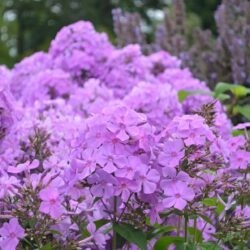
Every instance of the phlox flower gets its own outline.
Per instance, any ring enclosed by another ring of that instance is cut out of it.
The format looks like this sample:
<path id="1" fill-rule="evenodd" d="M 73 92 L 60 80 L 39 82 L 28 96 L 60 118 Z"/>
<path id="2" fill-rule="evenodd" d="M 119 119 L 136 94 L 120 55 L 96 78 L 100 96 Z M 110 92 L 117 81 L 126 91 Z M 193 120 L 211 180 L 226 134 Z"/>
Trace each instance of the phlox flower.
<path id="1" fill-rule="evenodd" d="M 152 204 L 152 208 L 150 209 L 148 214 L 150 219 L 150 222 L 153 226 L 156 223 L 160 224 L 161 222 L 162 224 L 162 219 L 160 217 L 159 213 L 165 210 L 165 206 L 161 203 L 156 203 L 158 204 Z"/>
<path id="2" fill-rule="evenodd" d="M 188 201 L 192 201 L 194 199 L 195 195 L 195 194 L 192 188 L 190 188 L 184 183 L 179 181 L 174 184 L 169 186 L 168 188 L 164 189 L 164 194 L 165 194 L 167 198 L 166 197 L 163 201 L 164 206 L 168 208 L 174 207 L 175 208 L 179 210 L 183 210 L 186 206 Z"/>
<path id="3" fill-rule="evenodd" d="M 184 156 L 185 155 L 184 148 L 184 144 L 182 140 L 181 139 L 177 139 L 175 140 L 169 140 L 165 142 L 163 146 L 163 150 L 159 153 L 158 160 L 158 161 L 162 166 L 167 167 L 169 168 L 178 166 L 180 161 Z"/>
<path id="4" fill-rule="evenodd" d="M 7 171 L 10 173 L 15 174 L 21 173 L 26 171 L 30 171 L 30 170 L 38 168 L 39 164 L 39 161 L 35 159 L 35 160 L 31 162 L 27 162 L 20 164 L 19 163 L 16 167 L 10 166 L 9 166 Z"/>
<path id="5" fill-rule="evenodd" d="M 141 168 L 145 168 L 146 166 L 142 163 L 138 157 L 133 156 L 130 156 L 126 157 L 120 158 L 119 165 L 118 163 L 118 168 L 115 173 L 115 176 L 120 177 L 122 177 L 131 180 L 133 179 L 137 171 Z"/>
<path id="6" fill-rule="evenodd" d="M 136 180 L 138 184 L 142 189 L 143 193 L 148 194 L 154 193 L 157 187 L 157 184 L 160 179 L 160 175 L 158 171 L 154 169 L 147 170 L 149 169 L 146 168 L 141 168 L 135 177 Z"/>
<path id="7" fill-rule="evenodd" d="M 117 184 L 117 180 L 110 174 L 101 169 L 99 170 L 98 170 L 88 178 L 88 183 L 92 185 L 92 186 L 90 189 L 91 192 L 93 196 L 107 198 L 109 198 L 113 196 L 115 191 L 115 185 Z"/>
<path id="8" fill-rule="evenodd" d="M 163 176 L 165 177 L 161 182 L 161 187 L 164 189 L 168 187 L 170 185 L 174 184 L 179 181 L 184 182 L 190 182 L 191 177 L 186 173 L 187 172 L 181 171 L 177 172 L 175 168 L 167 167 L 166 166 L 163 170 Z"/>
<path id="9" fill-rule="evenodd" d="M 106 145 L 99 147 L 98 152 L 96 158 L 97 163 L 102 169 L 108 173 L 112 173 L 116 171 L 118 162 L 121 157 L 119 155 L 115 155 L 113 151 L 109 146 Z"/>
<path id="10" fill-rule="evenodd" d="M 79 179 L 83 179 L 87 177 L 93 173 L 95 171 L 96 167 L 96 156 L 95 152 L 91 149 L 85 149 L 81 154 L 81 158 L 83 159 L 73 159 L 71 163 L 71 167 L 74 172 L 75 170 L 76 177 Z"/>
<path id="11" fill-rule="evenodd" d="M 39 197 L 42 201 L 40 205 L 39 210 L 43 213 L 50 215 L 53 219 L 57 219 L 62 215 L 64 211 L 60 200 L 60 195 L 58 191 L 55 187 L 48 187 L 44 189 L 42 189 L 39 193 Z"/>
<path id="12" fill-rule="evenodd" d="M 18 190 L 17 187 L 19 184 L 19 180 L 13 176 L 10 177 L 6 174 L 5 174 L 0 177 L 0 198 L 3 198 L 8 195 L 13 196 L 17 191 Z"/>
<path id="13" fill-rule="evenodd" d="M 19 241 L 25 237 L 25 231 L 20 225 L 17 219 L 16 218 L 12 218 L 8 223 L 4 223 L 3 225 L 0 229 L 0 248 L 3 250 L 16 250 L 16 248 L 19 243 Z"/>
<path id="14" fill-rule="evenodd" d="M 121 178 L 117 178 L 118 183 L 115 190 L 115 195 L 120 196 L 121 196 L 122 201 L 126 202 L 128 199 L 131 193 L 135 193 L 140 191 L 140 186 L 134 181 L 128 180 L 130 179 Z"/>
<path id="15" fill-rule="evenodd" d="M 230 168 L 233 169 L 247 169 L 250 163 L 250 152 L 249 152 L 242 150 L 239 150 L 232 152 L 230 158 Z"/>

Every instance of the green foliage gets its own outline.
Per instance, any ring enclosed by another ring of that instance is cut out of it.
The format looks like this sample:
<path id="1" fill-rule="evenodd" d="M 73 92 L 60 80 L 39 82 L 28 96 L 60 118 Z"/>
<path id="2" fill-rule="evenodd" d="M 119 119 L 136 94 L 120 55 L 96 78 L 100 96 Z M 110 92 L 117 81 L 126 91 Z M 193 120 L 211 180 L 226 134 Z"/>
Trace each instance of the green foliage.
<path id="1" fill-rule="evenodd" d="M 172 244 L 174 244 L 176 247 L 176 249 L 184 249 L 182 248 L 184 243 L 184 238 L 176 236 L 165 236 L 161 238 L 156 242 L 156 243 L 154 247 L 154 250 L 164 250 L 168 249 L 168 247 Z"/>
<path id="2" fill-rule="evenodd" d="M 249 120 L 250 120 L 250 105 L 246 105 L 244 106 L 236 106 L 236 110 L 242 115 Z"/>
<path id="3" fill-rule="evenodd" d="M 225 106 L 229 117 L 233 119 L 235 117 L 240 116 L 244 117 L 245 120 L 249 120 L 250 122 L 250 106 L 249 102 L 250 88 L 248 88 L 242 85 L 233 84 L 220 82 L 216 85 L 214 90 L 213 92 L 197 91 L 192 91 L 180 90 L 178 93 L 178 98 L 180 102 L 182 102 L 186 100 L 189 96 L 196 95 L 207 95 L 212 96 L 217 99 L 221 101 Z M 238 123 L 239 119 L 238 120 L 237 118 L 236 123 Z"/>
<path id="4" fill-rule="evenodd" d="M 227 83 L 218 83 L 215 88 L 214 91 L 214 95 L 216 98 L 220 95 L 226 93 L 224 92 L 230 91 L 235 97 L 239 98 L 244 97 L 249 94 L 250 94 L 250 89 L 245 87 L 241 85 L 235 85 Z"/>
<path id="5" fill-rule="evenodd" d="M 113 227 L 114 231 L 117 233 L 129 242 L 136 244 L 141 250 L 146 250 L 147 248 L 147 240 L 146 235 L 143 231 L 136 229 L 131 226 L 127 224 L 114 224 Z"/>

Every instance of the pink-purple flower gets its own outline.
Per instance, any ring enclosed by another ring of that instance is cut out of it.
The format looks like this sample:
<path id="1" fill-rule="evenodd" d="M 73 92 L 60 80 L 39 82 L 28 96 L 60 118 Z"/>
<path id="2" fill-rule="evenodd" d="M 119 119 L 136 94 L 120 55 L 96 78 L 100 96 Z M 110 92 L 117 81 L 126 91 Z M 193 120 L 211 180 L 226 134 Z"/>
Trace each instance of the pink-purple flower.
<path id="1" fill-rule="evenodd" d="M 25 237 L 25 232 L 24 228 L 20 225 L 17 218 L 13 218 L 7 223 L 6 221 L 0 229 L 0 248 L 3 250 L 16 250 L 16 248 L 20 241 L 21 240 Z"/>

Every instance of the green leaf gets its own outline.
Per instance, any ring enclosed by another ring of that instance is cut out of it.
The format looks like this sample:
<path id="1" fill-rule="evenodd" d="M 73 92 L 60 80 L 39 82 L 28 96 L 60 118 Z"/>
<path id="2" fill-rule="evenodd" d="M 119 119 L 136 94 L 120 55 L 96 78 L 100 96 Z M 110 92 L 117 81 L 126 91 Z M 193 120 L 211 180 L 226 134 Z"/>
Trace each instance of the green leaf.
<path id="1" fill-rule="evenodd" d="M 176 244 L 174 245 L 180 249 L 180 247 L 182 247 L 184 242 L 185 242 L 184 238 L 176 236 L 165 236 L 161 238 L 156 242 L 156 244 L 154 246 L 154 250 L 164 250 L 168 249 L 168 247 L 172 244 Z"/>
<path id="2" fill-rule="evenodd" d="M 221 101 L 223 101 L 227 100 L 231 98 L 230 95 L 221 93 L 222 94 L 219 94 L 216 98 Z"/>
<path id="3" fill-rule="evenodd" d="M 193 239 L 195 236 L 195 241 L 197 242 L 201 242 L 202 240 L 202 235 L 201 231 L 196 228 L 196 229 L 192 227 L 188 227 L 188 233 L 193 236 Z"/>
<path id="4" fill-rule="evenodd" d="M 224 211 L 225 207 L 221 202 L 218 202 L 216 209 L 217 216 L 218 215 L 219 215 Z"/>
<path id="5" fill-rule="evenodd" d="M 217 198 L 213 197 L 214 198 L 207 198 L 203 199 L 202 203 L 207 206 L 215 207 L 216 208 L 216 212 L 218 215 L 222 213 L 223 212 L 225 207 Z"/>
<path id="6" fill-rule="evenodd" d="M 210 218 L 209 217 L 202 214 L 198 214 L 202 219 L 208 223 L 208 224 L 213 225 L 213 224 Z"/>
<path id="7" fill-rule="evenodd" d="M 218 246 L 217 245 L 216 243 L 210 242 L 205 242 L 207 243 L 202 243 L 199 245 L 201 249 L 202 250 L 220 250 L 222 249 Z"/>
<path id="8" fill-rule="evenodd" d="M 190 94 L 189 92 L 184 90 L 180 90 L 178 93 L 178 96 L 179 102 L 183 102 Z"/>
<path id="9" fill-rule="evenodd" d="M 109 222 L 109 221 L 104 219 L 100 219 L 100 220 L 95 221 L 95 225 L 97 229 L 98 229 Z"/>
<path id="10" fill-rule="evenodd" d="M 250 93 L 250 89 L 245 87 L 241 85 L 238 85 L 226 83 L 221 82 L 216 85 L 214 92 L 214 97 L 218 98 L 220 95 L 221 94 L 225 93 L 226 91 L 230 91 L 234 96 L 239 97 L 243 97 Z"/>
<path id="11" fill-rule="evenodd" d="M 134 228 L 130 225 L 126 224 L 114 224 L 113 227 L 114 231 L 124 238 L 128 241 L 135 244 L 142 250 L 146 250 L 147 248 L 147 241 L 146 234 L 140 230 Z"/>
<path id="12" fill-rule="evenodd" d="M 176 229 L 176 227 L 172 226 L 159 226 L 147 235 L 147 239 L 149 240 L 160 234 L 171 232 L 175 231 Z"/>
<path id="13" fill-rule="evenodd" d="M 207 91 L 199 90 L 191 91 L 181 90 L 178 92 L 178 96 L 179 102 L 183 102 L 188 96 L 197 95 L 205 95 L 212 96 L 213 94 L 214 93 Z"/>
<path id="14" fill-rule="evenodd" d="M 43 246 L 40 250 L 53 250 L 53 249 L 50 243 L 47 243 L 47 244 Z"/>
<path id="15" fill-rule="evenodd" d="M 250 105 L 247 105 L 243 106 L 237 106 L 236 108 L 239 113 L 244 116 L 249 120 L 250 120 Z"/>
<path id="16" fill-rule="evenodd" d="M 215 206 L 216 208 L 217 204 L 217 201 L 218 203 L 217 198 L 206 198 L 202 200 L 202 203 L 207 206 Z"/>

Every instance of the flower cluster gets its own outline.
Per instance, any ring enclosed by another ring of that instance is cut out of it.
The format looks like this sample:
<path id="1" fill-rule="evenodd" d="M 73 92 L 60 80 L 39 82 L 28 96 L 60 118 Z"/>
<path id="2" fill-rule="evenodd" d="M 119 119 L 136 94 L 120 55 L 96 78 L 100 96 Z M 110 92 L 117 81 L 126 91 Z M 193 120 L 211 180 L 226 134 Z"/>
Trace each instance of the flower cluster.
<path id="1" fill-rule="evenodd" d="M 223 239 L 234 234 L 234 240 L 244 242 L 245 239 L 236 233 L 247 228 L 249 224 L 249 207 L 247 199 L 249 192 L 249 182 L 250 142 L 246 135 L 232 136 L 233 127 L 224 112 L 222 105 L 212 98 L 206 85 L 193 77 L 188 69 L 181 69 L 179 60 L 165 52 L 160 52 L 148 56 L 142 55 L 139 45 L 132 45 L 119 49 L 112 46 L 105 34 L 100 34 L 95 31 L 91 23 L 81 21 L 63 28 L 52 42 L 48 53 L 39 52 L 23 60 L 10 70 L 0 67 L 0 249 L 6 250 L 26 248 L 39 249 L 47 245 L 49 249 L 112 249 L 116 249 L 117 245 L 115 228 L 121 225 L 131 227 L 137 232 L 153 235 L 148 242 L 149 249 L 153 248 L 154 243 L 164 234 L 164 230 L 158 230 L 158 234 L 154 234 L 155 227 L 171 225 L 170 235 L 186 236 L 188 227 L 195 225 L 195 232 L 199 230 L 201 239 L 205 241 L 218 241 L 225 249 L 229 246 Z M 183 102 L 179 101 L 179 91 L 198 91 L 197 95 L 188 95 Z M 132 243 L 126 242 L 119 248 L 124 249 L 137 249 Z M 194 235 L 194 242 L 198 241 Z"/>

